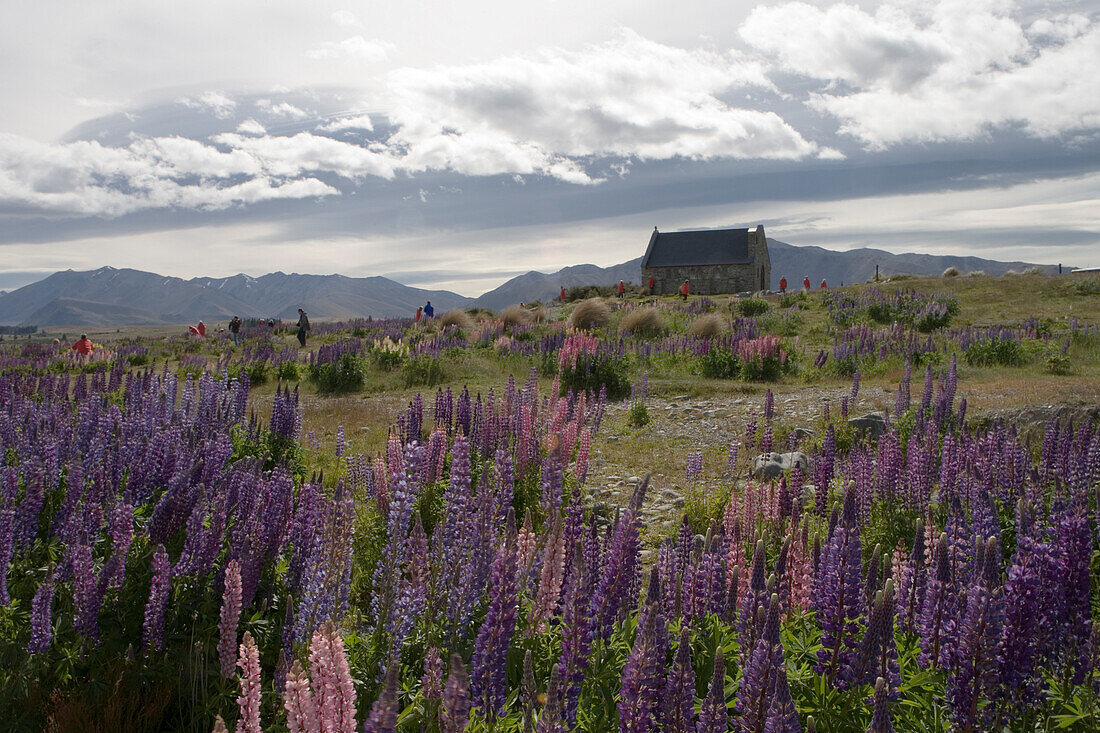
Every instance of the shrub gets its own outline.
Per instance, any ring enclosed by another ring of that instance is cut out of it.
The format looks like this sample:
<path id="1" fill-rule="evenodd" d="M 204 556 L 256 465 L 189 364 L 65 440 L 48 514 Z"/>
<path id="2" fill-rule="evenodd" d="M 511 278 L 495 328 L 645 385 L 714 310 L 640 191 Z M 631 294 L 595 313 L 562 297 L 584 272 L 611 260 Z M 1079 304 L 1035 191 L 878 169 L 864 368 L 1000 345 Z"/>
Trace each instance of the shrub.
<path id="1" fill-rule="evenodd" d="M 652 307 L 642 307 L 627 313 L 623 318 L 620 324 L 620 331 L 629 332 L 636 335 L 650 336 L 657 335 L 664 330 L 664 324 L 659 309 Z"/>
<path id="2" fill-rule="evenodd" d="M 1024 347 L 1017 341 L 1011 338 L 989 338 L 976 341 L 965 349 L 964 358 L 967 363 L 973 366 L 1018 366 L 1027 362 L 1027 353 Z"/>
<path id="3" fill-rule="evenodd" d="M 564 396 L 571 390 L 577 393 L 584 390 L 596 395 L 605 387 L 608 400 L 617 401 L 627 398 L 631 392 L 631 385 L 627 372 L 626 361 L 606 353 L 580 353 L 573 364 L 567 363 L 562 365 L 560 373 L 560 394 Z"/>
<path id="4" fill-rule="evenodd" d="M 513 305 L 505 308 L 501 313 L 500 318 L 506 326 L 510 326 L 525 325 L 531 322 L 533 314 L 518 305 Z"/>
<path id="5" fill-rule="evenodd" d="M 781 296 L 778 303 L 780 308 L 788 308 L 797 307 L 801 309 L 807 305 L 808 301 L 808 297 L 806 293 L 801 290 L 796 292 L 789 292 Z"/>
<path id="6" fill-rule="evenodd" d="M 572 327 L 585 330 L 605 325 L 610 317 L 610 308 L 602 298 L 590 298 L 578 304 L 571 314 L 569 322 Z"/>
<path id="7" fill-rule="evenodd" d="M 566 301 L 571 302 L 593 298 L 603 297 L 604 298 L 615 297 L 617 290 L 617 286 L 605 285 L 582 285 L 567 288 Z"/>
<path id="8" fill-rule="evenodd" d="M 458 309 L 454 309 L 445 313 L 438 318 L 440 327 L 444 329 L 451 326 L 467 332 L 471 330 L 474 324 L 472 318 L 464 311 Z"/>
<path id="9" fill-rule="evenodd" d="M 738 310 L 743 317 L 754 317 L 767 312 L 770 308 L 769 302 L 761 298 L 748 298 L 738 302 Z"/>
<path id="10" fill-rule="evenodd" d="M 721 314 L 715 313 L 708 313 L 697 318 L 692 325 L 690 329 L 690 333 L 695 336 L 701 338 L 712 338 L 720 335 L 724 333 L 728 330 L 728 325 L 725 318 Z"/>
<path id="11" fill-rule="evenodd" d="M 301 364 L 296 361 L 287 361 L 280 364 L 276 367 L 276 378 L 282 381 L 298 381 L 301 377 Z"/>
<path id="12" fill-rule="evenodd" d="M 699 363 L 702 376 L 710 378 L 727 379 L 735 379 L 739 377 L 741 372 L 741 363 L 733 349 L 716 347 L 700 357 Z"/>
<path id="13" fill-rule="evenodd" d="M 148 352 L 144 353 L 135 353 L 129 354 L 126 358 L 130 366 L 143 366 L 150 363 L 150 358 Z"/>
<path id="14" fill-rule="evenodd" d="M 960 273 L 959 269 L 955 266 L 948 266 L 943 272 L 943 278 L 959 277 Z"/>
<path id="15" fill-rule="evenodd" d="M 407 360 L 402 367 L 402 373 L 406 387 L 417 386 L 433 386 L 446 380 L 446 375 L 443 358 L 425 354 L 418 354 Z"/>
<path id="16" fill-rule="evenodd" d="M 1100 279 L 1094 278 L 1080 280 L 1074 283 L 1074 289 L 1077 295 L 1100 295 Z"/>
<path id="17" fill-rule="evenodd" d="M 643 402 L 638 401 L 633 403 L 630 407 L 627 413 L 627 419 L 630 425 L 637 427 L 642 427 L 648 424 L 651 420 L 649 412 L 646 406 Z"/>
<path id="18" fill-rule="evenodd" d="M 326 394 L 340 394 L 358 391 L 362 389 L 365 379 L 365 366 L 361 357 L 352 353 L 344 353 L 334 361 L 310 367 L 309 380 L 318 392 Z"/>
<path id="19" fill-rule="evenodd" d="M 250 385 L 259 385 L 264 383 L 268 380 L 270 364 L 267 360 L 249 362 L 245 367 L 245 372 L 248 377 Z"/>

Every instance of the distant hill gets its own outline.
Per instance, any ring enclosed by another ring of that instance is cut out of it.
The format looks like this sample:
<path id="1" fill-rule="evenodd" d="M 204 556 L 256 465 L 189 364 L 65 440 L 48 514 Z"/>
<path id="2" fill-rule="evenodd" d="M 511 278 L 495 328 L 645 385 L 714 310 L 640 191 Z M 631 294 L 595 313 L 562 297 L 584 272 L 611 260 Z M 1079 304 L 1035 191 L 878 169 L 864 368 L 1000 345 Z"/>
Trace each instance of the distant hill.
<path id="1" fill-rule="evenodd" d="M 808 276 L 816 289 L 822 278 L 832 285 L 859 283 L 873 279 L 878 264 L 880 276 L 902 273 L 918 275 L 941 275 L 949 266 L 956 266 L 963 274 L 980 269 L 990 275 L 1000 275 L 1011 269 L 1020 271 L 1033 266 L 1041 267 L 1045 273 L 1057 273 L 1057 266 L 1039 265 L 1023 262 L 1004 262 L 971 257 L 906 253 L 896 254 L 877 249 L 863 248 L 841 252 L 814 246 L 799 246 L 768 238 L 768 245 L 772 268 L 772 289 L 777 288 L 780 277 L 786 276 L 790 287 L 800 287 L 803 276 Z M 474 305 L 495 309 L 519 302 L 546 301 L 558 297 L 561 284 L 567 288 L 582 285 L 610 285 L 622 280 L 640 284 L 642 257 L 606 268 L 589 265 L 570 266 L 553 273 L 529 272 L 512 279 L 476 299 Z"/>
<path id="2" fill-rule="evenodd" d="M 340 275 L 308 275 L 272 273 L 256 279 L 242 274 L 227 278 L 194 278 L 189 280 L 136 270 L 106 267 L 91 271 L 64 271 L 0 296 L 0 324 L 51 326 L 166 324 L 226 320 L 233 316 L 295 318 L 298 307 L 303 307 L 313 318 L 391 317 L 414 314 L 416 307 L 431 299 L 439 312 L 469 304 L 472 299 L 447 291 L 432 291 L 408 287 L 383 277 L 351 278 Z"/>
<path id="3" fill-rule="evenodd" d="M 429 299 L 438 312 L 474 305 L 497 310 L 518 302 L 548 301 L 558 297 L 560 286 L 609 285 L 620 281 L 641 283 L 640 258 L 606 268 L 588 264 L 571 266 L 552 273 L 526 272 L 473 300 L 449 291 L 432 291 L 409 287 L 384 277 L 353 278 L 344 276 L 272 273 L 256 278 L 241 274 L 225 278 L 196 277 L 189 280 L 130 269 L 104 267 L 94 271 L 59 271 L 43 280 L 0 295 L 0 325 L 77 326 L 110 325 L 154 325 L 226 320 L 233 316 L 295 319 L 297 308 L 303 306 L 312 318 L 389 317 L 411 315 Z M 841 252 L 814 246 L 797 246 L 769 238 L 773 289 L 784 275 L 792 287 L 799 286 L 804 275 L 816 286 L 824 278 L 832 285 L 864 282 L 874 277 L 876 264 L 882 276 L 898 273 L 938 275 L 952 265 L 964 273 L 981 269 L 991 276 L 1035 266 L 1030 263 L 944 255 L 900 254 L 865 248 Z M 1057 272 L 1057 266 L 1039 266 L 1046 272 Z"/>

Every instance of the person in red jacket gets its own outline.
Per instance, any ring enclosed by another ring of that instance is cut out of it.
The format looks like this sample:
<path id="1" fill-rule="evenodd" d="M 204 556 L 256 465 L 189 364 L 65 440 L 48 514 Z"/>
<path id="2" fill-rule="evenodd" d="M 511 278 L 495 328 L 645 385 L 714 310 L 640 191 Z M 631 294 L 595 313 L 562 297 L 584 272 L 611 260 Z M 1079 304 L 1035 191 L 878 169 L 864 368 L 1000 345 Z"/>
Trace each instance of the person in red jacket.
<path id="1" fill-rule="evenodd" d="M 808 278 L 808 276 L 804 276 L 803 284 L 803 288 L 808 291 L 812 287 L 810 282 Z"/>
<path id="2" fill-rule="evenodd" d="M 653 296 L 655 289 L 655 279 L 651 276 L 648 280 L 648 286 L 649 294 Z"/>
<path id="3" fill-rule="evenodd" d="M 83 356 L 90 356 L 94 350 L 94 343 L 88 338 L 86 334 L 81 334 L 81 338 L 72 344 L 71 348 L 72 350 Z"/>
<path id="4" fill-rule="evenodd" d="M 690 292 L 689 280 L 685 280 L 680 287 L 679 291 L 681 296 L 682 300 L 686 300 Z"/>
<path id="5" fill-rule="evenodd" d="M 206 332 L 206 328 L 204 323 L 200 320 L 197 325 L 197 331 L 200 336 L 205 336 Z"/>
<path id="6" fill-rule="evenodd" d="M 188 333 L 193 336 L 200 336 L 199 332 L 196 326 L 190 325 L 188 327 Z"/>
<path id="7" fill-rule="evenodd" d="M 785 293 L 787 286 L 787 281 L 785 277 L 781 277 L 779 284 L 779 289 L 781 293 Z"/>
<path id="8" fill-rule="evenodd" d="M 620 281 L 617 287 L 617 298 L 624 298 L 625 290 L 625 285 L 623 280 Z"/>
<path id="9" fill-rule="evenodd" d="M 563 285 L 560 288 L 560 293 L 559 297 L 562 302 L 566 302 L 565 301 L 567 297 L 566 290 Z"/>
<path id="10" fill-rule="evenodd" d="M 823 279 L 820 284 L 820 289 L 825 289 L 827 288 L 827 284 L 825 279 Z"/>
<path id="11" fill-rule="evenodd" d="M 415 316 L 415 323 L 419 323 L 422 317 L 423 308 L 420 306 L 418 306 Z"/>

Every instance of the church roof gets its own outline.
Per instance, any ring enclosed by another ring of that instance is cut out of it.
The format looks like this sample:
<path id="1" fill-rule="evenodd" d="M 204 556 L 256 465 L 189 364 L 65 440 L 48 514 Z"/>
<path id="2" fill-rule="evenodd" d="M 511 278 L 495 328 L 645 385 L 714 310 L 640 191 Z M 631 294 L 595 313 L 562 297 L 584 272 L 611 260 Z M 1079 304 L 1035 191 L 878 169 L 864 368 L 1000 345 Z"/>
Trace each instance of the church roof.
<path id="1" fill-rule="evenodd" d="M 654 229 L 641 267 L 661 267 L 744 264 L 753 262 L 748 236 L 750 230 L 746 228 L 660 232 Z"/>

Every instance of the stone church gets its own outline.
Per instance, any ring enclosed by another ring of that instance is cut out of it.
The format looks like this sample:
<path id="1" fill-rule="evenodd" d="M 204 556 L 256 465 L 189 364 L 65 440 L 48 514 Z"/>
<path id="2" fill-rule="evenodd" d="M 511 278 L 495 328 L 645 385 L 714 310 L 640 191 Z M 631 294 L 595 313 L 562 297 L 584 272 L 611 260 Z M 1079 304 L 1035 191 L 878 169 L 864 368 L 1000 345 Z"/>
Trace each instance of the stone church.
<path id="1" fill-rule="evenodd" d="M 770 285 L 770 260 L 763 225 L 750 229 L 742 228 L 683 231 L 664 233 L 654 228 L 642 264 L 642 281 L 645 286 L 653 278 L 655 294 L 676 294 L 684 280 L 688 280 L 691 294 L 700 295 L 766 290 Z"/>

